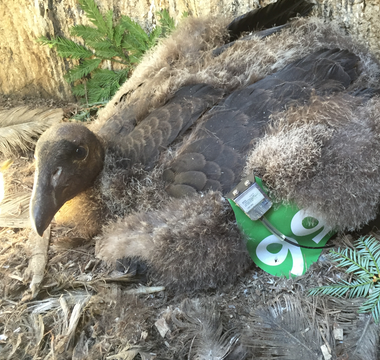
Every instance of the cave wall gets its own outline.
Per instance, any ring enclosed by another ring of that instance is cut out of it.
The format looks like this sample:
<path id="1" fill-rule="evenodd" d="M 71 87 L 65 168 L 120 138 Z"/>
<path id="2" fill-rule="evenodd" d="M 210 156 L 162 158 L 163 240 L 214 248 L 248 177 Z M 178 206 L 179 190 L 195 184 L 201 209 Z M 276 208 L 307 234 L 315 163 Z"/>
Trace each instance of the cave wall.
<path id="1" fill-rule="evenodd" d="M 55 51 L 46 46 L 39 45 L 35 39 L 42 35 L 59 36 L 68 36 L 70 27 L 77 24 L 88 24 L 86 17 L 75 0 L 0 0 L 0 94 L 19 97 L 21 96 L 51 98 L 73 100 L 69 86 L 63 77 L 69 66 L 69 62 L 57 56 Z M 185 10 L 194 16 L 198 16 L 218 13 L 235 16 L 239 15 L 255 7 L 264 5 L 273 1 L 265 0 L 211 0 L 207 2 L 194 0 L 95 0 L 102 10 L 113 9 L 115 15 L 126 14 L 143 25 L 146 29 L 151 29 L 156 22 L 155 12 L 166 7 L 173 18 L 179 19 Z M 380 59 L 380 8 L 378 0 L 317 0 L 317 5 L 314 12 L 324 18 L 337 21 L 351 33 L 367 45 L 376 56 Z"/>

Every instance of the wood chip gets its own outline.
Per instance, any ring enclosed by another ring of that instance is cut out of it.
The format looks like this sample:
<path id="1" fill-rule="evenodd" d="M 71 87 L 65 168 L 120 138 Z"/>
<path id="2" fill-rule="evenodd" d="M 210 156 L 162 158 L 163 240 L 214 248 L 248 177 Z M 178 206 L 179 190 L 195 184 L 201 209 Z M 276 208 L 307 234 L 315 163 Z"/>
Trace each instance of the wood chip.
<path id="1" fill-rule="evenodd" d="M 165 319 L 161 318 L 155 322 L 155 325 L 160 334 L 162 338 L 164 338 L 166 334 L 170 331 L 170 329 Z"/>
<path id="2" fill-rule="evenodd" d="M 163 291 L 165 290 L 165 287 L 161 286 L 153 287 L 148 287 L 142 286 L 140 287 L 135 289 L 131 289 L 124 292 L 127 294 L 132 294 L 136 295 L 141 294 L 148 294 Z"/>
<path id="3" fill-rule="evenodd" d="M 333 331 L 333 333 L 335 340 L 342 341 L 343 341 L 343 329 L 341 328 L 334 328 Z"/>
<path id="4" fill-rule="evenodd" d="M 75 333 L 77 326 L 82 315 L 82 311 L 84 307 L 88 300 L 76 304 L 73 309 L 71 315 L 67 332 L 67 335 L 66 350 L 69 348 L 71 340 L 73 337 Z"/>
<path id="5" fill-rule="evenodd" d="M 69 308 L 65 299 L 62 295 L 59 300 L 60 304 L 61 307 L 64 315 L 64 320 L 63 331 L 61 332 L 66 332 L 68 327 L 69 312 Z"/>
<path id="6" fill-rule="evenodd" d="M 329 351 L 326 345 L 322 345 L 321 348 L 322 353 L 324 358 L 324 360 L 328 360 L 332 359 L 331 353 Z"/>
<path id="7" fill-rule="evenodd" d="M 44 331 L 45 329 L 43 319 L 41 315 L 39 314 L 31 314 L 32 324 L 33 328 L 34 328 L 35 340 L 35 344 L 39 347 L 44 336 Z"/>

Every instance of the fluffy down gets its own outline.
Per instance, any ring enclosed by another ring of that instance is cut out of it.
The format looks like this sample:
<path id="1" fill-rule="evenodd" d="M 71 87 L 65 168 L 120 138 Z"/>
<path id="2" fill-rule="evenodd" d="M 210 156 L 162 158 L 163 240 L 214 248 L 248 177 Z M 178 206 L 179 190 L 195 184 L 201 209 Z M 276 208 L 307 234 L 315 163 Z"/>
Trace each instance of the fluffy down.
<path id="1" fill-rule="evenodd" d="M 101 231 L 102 214 L 105 210 L 99 197 L 99 193 L 90 189 L 82 193 L 65 203 L 55 216 L 57 227 L 70 228 L 70 236 L 79 237 L 85 239 L 90 239 Z"/>
<path id="2" fill-rule="evenodd" d="M 380 100 L 376 98 L 361 104 L 357 98 L 347 95 L 337 95 L 326 98 L 315 97 L 309 105 L 290 109 L 274 116 L 274 124 L 271 130 L 251 153 L 245 171 L 252 171 L 261 176 L 277 200 L 296 203 L 300 208 L 308 209 L 327 224 L 339 230 L 349 230 L 358 229 L 376 216 L 380 197 L 380 170 L 379 163 L 380 153 L 379 130 Z"/>
<path id="3" fill-rule="evenodd" d="M 292 21 L 288 27 L 275 34 L 263 39 L 252 37 L 249 41 L 239 40 L 219 56 L 213 56 L 213 49 L 224 44 L 224 40 L 226 36 L 226 26 L 230 20 L 219 16 L 206 18 L 191 18 L 184 20 L 170 37 L 164 40 L 144 58 L 134 72 L 132 76 L 119 90 L 101 113 L 98 119 L 91 127 L 94 131 L 98 130 L 105 122 L 114 117 L 119 117 L 133 105 L 135 115 L 138 121 L 151 111 L 166 102 L 181 86 L 197 83 L 204 83 L 230 91 L 244 87 L 282 68 L 293 61 L 323 48 L 336 48 L 347 49 L 361 57 L 363 65 L 362 82 L 369 86 L 375 82 L 375 73 L 378 69 L 374 59 L 363 46 L 356 42 L 334 23 L 324 21 L 315 17 Z M 361 80 L 355 83 L 360 86 Z"/>
<path id="4" fill-rule="evenodd" d="M 135 212 L 146 212 L 155 210 L 160 208 L 162 204 L 168 201 L 168 196 L 164 189 L 164 184 L 162 180 L 162 168 L 159 166 L 150 171 L 145 170 L 142 166 L 136 165 L 130 169 L 123 168 L 122 166 L 118 166 L 117 158 L 114 153 L 108 151 L 105 157 L 105 164 L 101 175 L 98 180 L 97 187 L 101 201 L 109 211 L 108 216 L 113 219 L 123 217 L 128 214 Z"/>
<path id="5" fill-rule="evenodd" d="M 228 209 L 219 192 L 211 192 L 203 196 L 201 195 L 182 200 L 171 200 L 162 211 L 134 214 L 106 227 L 97 244 L 98 257 L 111 261 L 115 261 L 123 257 L 136 257 L 152 265 L 150 271 L 152 278 L 168 287 L 174 287 L 181 290 L 194 290 L 218 287 L 236 280 L 252 263 L 236 226 L 228 221 Z"/>

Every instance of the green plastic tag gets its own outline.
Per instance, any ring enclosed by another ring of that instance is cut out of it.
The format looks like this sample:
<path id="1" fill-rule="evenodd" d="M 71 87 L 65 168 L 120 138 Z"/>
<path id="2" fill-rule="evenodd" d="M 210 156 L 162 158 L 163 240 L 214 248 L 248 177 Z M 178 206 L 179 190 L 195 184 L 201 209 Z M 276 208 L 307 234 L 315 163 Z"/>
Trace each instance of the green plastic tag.
<path id="1" fill-rule="evenodd" d="M 249 218 L 232 200 L 228 199 L 233 209 L 238 224 L 247 237 L 247 245 L 248 251 L 252 259 L 260 268 L 269 273 L 276 276 L 296 276 L 304 274 L 313 262 L 317 261 L 322 249 L 309 249 L 303 248 L 293 245 L 281 240 L 273 234 L 262 224 L 260 220 L 254 221 Z M 320 221 L 303 210 L 298 209 L 296 206 L 286 206 L 282 204 L 276 204 L 265 214 L 265 218 L 278 230 L 292 241 L 304 246 L 324 246 L 328 240 L 335 232 L 328 228 Z M 261 179 L 255 177 L 256 181 L 266 194 L 268 192 L 263 185 Z"/>

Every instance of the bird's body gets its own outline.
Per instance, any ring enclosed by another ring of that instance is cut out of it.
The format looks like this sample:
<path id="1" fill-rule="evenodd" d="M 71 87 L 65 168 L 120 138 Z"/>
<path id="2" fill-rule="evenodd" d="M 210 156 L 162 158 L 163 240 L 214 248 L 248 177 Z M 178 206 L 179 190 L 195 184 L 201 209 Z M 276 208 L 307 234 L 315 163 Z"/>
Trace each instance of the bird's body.
<path id="1" fill-rule="evenodd" d="M 37 173 L 31 211 L 37 230 L 41 233 L 64 202 L 78 195 L 85 201 L 80 205 L 64 205 L 61 211 L 79 226 L 94 225 L 93 236 L 100 219 L 128 214 L 128 208 L 145 210 L 153 200 L 128 195 L 129 178 L 136 164 L 155 171 L 156 189 L 161 190 L 157 203 L 150 206 L 154 211 L 138 211 L 117 221 L 111 221 L 103 230 L 97 245 L 98 256 L 107 261 L 115 261 L 123 257 L 145 261 L 154 277 L 165 285 L 188 290 L 214 288 L 235 280 L 251 264 L 243 240 L 222 197 L 240 180 L 242 175 L 253 170 L 267 182 L 276 200 L 293 202 L 303 207 L 308 206 L 337 229 L 359 228 L 375 217 L 380 198 L 380 163 L 377 150 L 379 101 L 373 96 L 376 92 L 362 89 L 372 87 L 379 69 L 378 65 L 367 52 L 333 26 L 312 18 L 308 20 L 301 19 L 265 38 L 251 36 L 226 47 L 222 40 L 227 37 L 226 24 L 212 21 L 190 20 L 171 37 L 163 41 L 139 66 L 130 80 L 122 87 L 91 128 L 96 134 L 76 124 L 54 126 L 42 136 L 37 146 Z M 56 159 L 50 161 L 47 149 L 55 148 Z M 51 193 L 55 193 L 46 208 L 42 199 Z M 311 7 L 306 2 L 297 1 L 303 10 Z M 86 206 L 88 196 L 95 206 Z M 66 134 L 72 137 L 68 146 Z M 72 187 L 70 178 L 76 179 Z"/>

